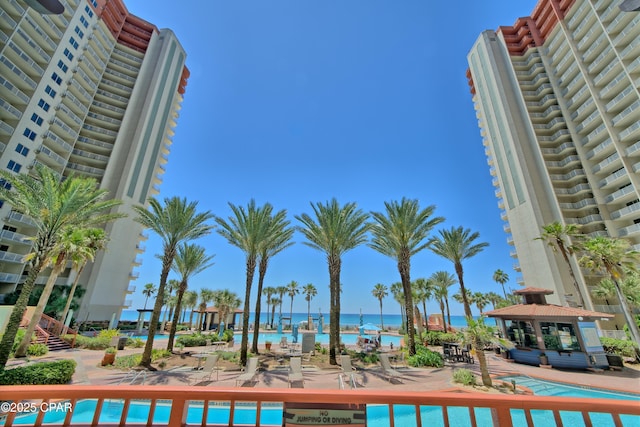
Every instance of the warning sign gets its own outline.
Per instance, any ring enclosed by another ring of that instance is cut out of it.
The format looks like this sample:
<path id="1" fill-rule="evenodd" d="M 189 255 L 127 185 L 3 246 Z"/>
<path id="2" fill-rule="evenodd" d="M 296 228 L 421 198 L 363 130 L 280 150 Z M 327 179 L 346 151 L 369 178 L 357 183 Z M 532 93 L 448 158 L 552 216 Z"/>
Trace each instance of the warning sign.
<path id="1" fill-rule="evenodd" d="M 295 403 L 285 403 L 283 414 L 283 427 L 312 426 L 349 426 L 353 425 L 366 426 L 366 405 L 362 404 L 349 404 Z"/>

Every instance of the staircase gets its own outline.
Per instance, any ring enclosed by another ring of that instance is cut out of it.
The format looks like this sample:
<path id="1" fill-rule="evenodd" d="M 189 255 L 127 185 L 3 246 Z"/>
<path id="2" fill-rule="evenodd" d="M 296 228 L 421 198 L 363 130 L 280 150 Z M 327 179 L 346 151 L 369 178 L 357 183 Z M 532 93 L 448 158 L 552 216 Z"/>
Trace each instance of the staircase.
<path id="1" fill-rule="evenodd" d="M 63 350 L 71 348 L 71 347 L 68 343 L 54 335 L 50 334 L 39 326 L 37 326 L 35 330 L 36 338 L 36 343 L 44 344 L 48 347 L 49 351 L 56 351 Z"/>

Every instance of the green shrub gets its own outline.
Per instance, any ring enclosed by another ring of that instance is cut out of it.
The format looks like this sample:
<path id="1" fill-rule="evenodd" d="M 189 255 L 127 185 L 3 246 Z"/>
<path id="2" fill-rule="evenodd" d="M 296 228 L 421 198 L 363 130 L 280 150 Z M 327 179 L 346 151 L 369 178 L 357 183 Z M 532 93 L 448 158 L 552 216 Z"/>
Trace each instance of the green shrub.
<path id="1" fill-rule="evenodd" d="M 227 342 L 235 340 L 234 339 L 234 332 L 230 329 L 226 329 L 223 333 L 223 335 L 222 340 Z"/>
<path id="2" fill-rule="evenodd" d="M 75 348 L 82 348 L 92 350 L 104 350 L 111 346 L 111 338 L 93 337 L 88 337 L 81 335 L 76 335 Z M 67 343 L 71 343 L 73 339 L 73 335 L 65 335 L 62 337 Z"/>
<path id="3" fill-rule="evenodd" d="M 476 378 L 474 374 L 470 370 L 462 368 L 463 369 L 458 369 L 453 372 L 453 380 L 454 382 L 469 386 L 469 385 L 473 386 L 476 385 Z"/>
<path id="4" fill-rule="evenodd" d="M 70 382 L 75 371 L 76 361 L 67 359 L 53 362 L 42 362 L 24 366 L 20 366 L 12 369 L 7 369 L 0 372 L 0 385 L 37 385 L 66 384 Z"/>
<path id="5" fill-rule="evenodd" d="M 117 357 L 114 364 L 115 367 L 121 369 L 128 369 L 139 365 L 142 358 L 142 353 L 138 354 L 132 354 L 130 355 Z M 171 352 L 170 352 L 165 349 L 152 349 L 152 353 L 151 358 L 152 362 L 171 356 Z"/>
<path id="6" fill-rule="evenodd" d="M 130 337 L 127 339 L 126 346 L 136 348 L 140 348 L 144 346 L 145 345 L 145 341 L 140 338 L 130 338 Z"/>
<path id="7" fill-rule="evenodd" d="M 36 344 L 32 344 L 28 347 L 27 352 L 28 355 L 33 356 L 42 356 L 48 353 L 49 350 L 46 344 L 37 343 Z"/>
<path id="8" fill-rule="evenodd" d="M 435 346 L 440 346 L 447 342 L 458 342 L 459 340 L 458 335 L 453 333 L 447 333 L 440 331 L 431 331 L 423 333 L 423 338 L 424 342 L 428 345 Z"/>
<path id="9" fill-rule="evenodd" d="M 442 356 L 439 352 L 432 351 L 423 346 L 418 345 L 416 348 L 416 354 L 408 357 L 407 362 L 410 366 L 417 367 L 421 367 L 425 366 L 438 368 L 444 366 L 444 361 Z"/>
<path id="10" fill-rule="evenodd" d="M 605 337 L 601 337 L 600 340 L 604 349 L 608 353 L 612 353 L 624 357 L 636 357 L 637 346 L 632 341 Z"/>
<path id="11" fill-rule="evenodd" d="M 189 335 L 182 335 L 176 339 L 176 343 L 182 344 L 186 347 L 206 346 L 206 343 L 209 338 L 207 336 L 197 333 Z"/>
<path id="12" fill-rule="evenodd" d="M 97 338 L 102 339 L 106 339 L 110 342 L 112 338 L 121 336 L 120 335 L 120 330 L 118 329 L 105 329 L 107 330 L 102 330 L 98 333 Z"/>

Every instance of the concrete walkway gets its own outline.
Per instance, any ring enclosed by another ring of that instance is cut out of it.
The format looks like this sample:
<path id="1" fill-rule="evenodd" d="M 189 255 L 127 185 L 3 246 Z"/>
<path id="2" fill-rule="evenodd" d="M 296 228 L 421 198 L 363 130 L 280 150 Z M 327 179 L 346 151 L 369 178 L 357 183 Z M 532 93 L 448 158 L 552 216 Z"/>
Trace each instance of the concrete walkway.
<path id="1" fill-rule="evenodd" d="M 490 373 L 494 376 L 513 375 L 524 375 L 536 378 L 569 383 L 587 387 L 602 388 L 620 391 L 640 393 L 640 371 L 626 367 L 621 371 L 594 372 L 553 369 L 510 363 L 488 351 L 486 354 Z M 477 360 L 475 364 L 455 363 L 447 363 L 442 369 L 399 367 L 400 379 L 390 382 L 386 380 L 379 365 L 367 366 L 357 372 L 356 376 L 358 388 L 415 391 L 440 391 L 460 389 L 459 385 L 452 382 L 453 370 L 460 368 L 467 368 L 480 375 Z M 78 364 L 73 379 L 73 384 L 94 384 L 107 385 L 128 384 L 133 374 L 114 368 L 104 368 L 100 366 L 104 352 L 99 351 L 71 349 L 52 353 L 38 360 L 48 360 L 66 358 L 73 358 Z M 144 383 L 148 385 L 194 385 L 212 387 L 236 387 L 236 378 L 241 372 L 239 368 L 226 368 L 211 376 L 212 380 L 198 381 L 203 375 L 202 371 L 194 371 L 192 367 L 193 360 L 188 360 L 183 367 L 147 373 Z M 322 369 L 303 362 L 304 389 L 339 389 L 340 366 Z M 285 388 L 289 387 L 287 366 L 272 366 L 267 369 L 261 368 L 256 383 L 246 383 L 244 387 L 266 387 Z M 141 353 L 143 349 L 127 349 L 119 352 L 120 355 Z M 143 378 L 142 374 L 134 384 L 140 384 Z M 301 383 L 293 386 L 302 387 Z"/>

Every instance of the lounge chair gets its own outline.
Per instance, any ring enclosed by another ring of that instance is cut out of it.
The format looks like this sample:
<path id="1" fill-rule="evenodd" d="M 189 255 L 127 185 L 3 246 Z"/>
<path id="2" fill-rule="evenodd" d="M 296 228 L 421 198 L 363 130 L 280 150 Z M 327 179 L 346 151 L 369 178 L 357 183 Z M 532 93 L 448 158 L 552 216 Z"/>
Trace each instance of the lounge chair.
<path id="1" fill-rule="evenodd" d="M 245 368 L 243 373 L 236 378 L 236 386 L 241 386 L 248 382 L 253 382 L 258 374 L 258 357 L 253 357 L 248 360 Z"/>
<path id="2" fill-rule="evenodd" d="M 214 371 L 216 372 L 216 380 L 218 380 L 218 370 L 217 365 L 219 358 L 219 354 L 210 354 L 207 358 L 204 366 L 202 372 L 201 370 L 202 375 L 197 376 L 193 380 L 194 384 L 198 383 L 202 381 L 209 381 Z"/>
<path id="3" fill-rule="evenodd" d="M 390 383 L 392 378 L 396 378 L 402 382 L 402 376 L 399 372 L 392 368 L 387 354 L 380 354 L 379 357 L 382 368 L 382 373 Z"/>
<path id="4" fill-rule="evenodd" d="M 357 388 L 357 382 L 355 377 L 357 373 L 356 369 L 351 365 L 351 359 L 349 355 L 341 355 L 340 358 L 341 363 L 342 375 L 346 376 L 349 380 L 352 388 Z"/>
<path id="5" fill-rule="evenodd" d="M 291 357 L 290 362 L 288 378 L 289 388 L 293 382 L 297 382 L 301 381 L 304 388 L 304 377 L 302 371 L 302 363 L 300 357 Z"/>

